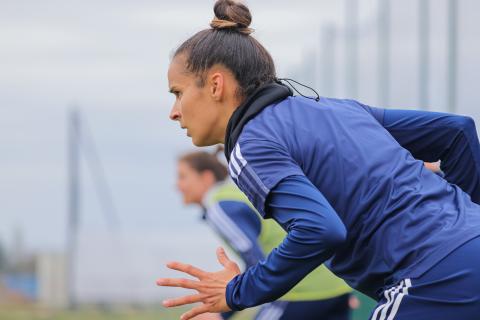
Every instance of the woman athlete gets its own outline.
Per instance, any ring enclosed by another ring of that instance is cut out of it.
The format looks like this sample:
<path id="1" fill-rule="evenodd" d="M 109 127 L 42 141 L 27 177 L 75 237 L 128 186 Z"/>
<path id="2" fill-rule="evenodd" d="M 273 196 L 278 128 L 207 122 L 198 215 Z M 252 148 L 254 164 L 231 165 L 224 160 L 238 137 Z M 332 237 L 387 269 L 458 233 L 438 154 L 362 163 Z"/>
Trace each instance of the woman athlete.
<path id="1" fill-rule="evenodd" d="M 293 96 L 291 90 L 278 81 L 272 59 L 264 47 L 250 35 L 251 16 L 247 7 L 230 0 L 218 0 L 214 7 L 215 16 L 210 28 L 199 32 L 183 43 L 176 51 L 169 67 L 168 78 L 170 90 L 176 97 L 170 116 L 185 129 L 195 145 L 204 146 L 224 143 L 231 177 L 263 217 L 275 220 L 288 233 L 282 243 L 261 262 L 243 272 L 219 249 L 216 256 L 224 268 L 217 272 L 209 272 L 178 262 L 169 263 L 167 267 L 195 276 L 196 280 L 159 278 L 158 285 L 189 288 L 198 291 L 192 295 L 164 301 L 166 307 L 196 303 L 201 303 L 181 316 L 185 320 L 202 313 L 240 310 L 278 299 L 309 273 L 322 263 L 351 286 L 377 300 L 378 305 L 369 317 L 374 320 L 480 319 L 480 207 L 476 204 L 480 199 L 480 146 L 472 118 L 441 113 L 373 108 L 356 101 L 326 98 L 313 99 Z M 424 168 L 423 161 L 434 162 L 440 160 L 444 179 Z"/>

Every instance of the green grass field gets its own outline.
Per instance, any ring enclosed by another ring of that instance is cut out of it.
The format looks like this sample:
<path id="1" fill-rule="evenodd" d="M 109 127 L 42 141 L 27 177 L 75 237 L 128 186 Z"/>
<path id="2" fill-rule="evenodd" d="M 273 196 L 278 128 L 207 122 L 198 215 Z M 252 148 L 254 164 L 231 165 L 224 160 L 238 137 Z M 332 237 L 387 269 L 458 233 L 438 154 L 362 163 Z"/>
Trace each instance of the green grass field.
<path id="1" fill-rule="evenodd" d="M 139 309 L 129 309 L 123 308 L 109 311 L 92 308 L 83 309 L 76 311 L 57 311 L 31 307 L 8 307 L 0 306 L 0 319 L 3 320 L 176 320 L 187 309 L 181 308 L 167 309 L 163 308 Z M 252 319 L 253 309 L 237 314 L 233 320 L 248 320 Z"/>
<path id="2" fill-rule="evenodd" d="M 0 320 L 177 320 L 181 314 L 189 309 L 186 308 L 178 308 L 168 309 L 160 307 L 143 308 L 121 307 L 108 309 L 104 308 L 95 308 L 93 307 L 83 308 L 77 311 L 70 311 L 52 310 L 31 306 L 4 306 L 0 305 Z M 354 311 L 352 320 L 363 320 L 368 319 L 369 314 L 375 304 L 372 300 L 358 293 L 361 304 L 361 308 Z M 237 313 L 232 320 L 251 320 L 255 312 L 255 308 Z"/>

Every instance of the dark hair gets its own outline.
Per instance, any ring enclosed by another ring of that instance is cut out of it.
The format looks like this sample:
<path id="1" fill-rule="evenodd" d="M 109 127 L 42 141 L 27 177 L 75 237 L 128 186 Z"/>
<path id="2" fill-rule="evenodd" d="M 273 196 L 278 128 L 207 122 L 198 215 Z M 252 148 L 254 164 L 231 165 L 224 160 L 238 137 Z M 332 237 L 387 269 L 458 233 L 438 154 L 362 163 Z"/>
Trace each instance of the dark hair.
<path id="1" fill-rule="evenodd" d="M 253 30 L 249 28 L 252 19 L 249 9 L 244 5 L 231 0 L 218 0 L 214 6 L 215 17 L 210 24 L 211 28 L 200 31 L 183 43 L 174 53 L 174 57 L 185 53 L 186 61 L 186 70 L 199 76 L 198 86 L 204 86 L 204 72 L 216 64 L 221 64 L 230 70 L 239 84 L 238 96 L 243 99 L 252 94 L 258 87 L 275 81 L 276 75 L 273 59 L 266 49 L 255 39 L 249 35 Z"/>
<path id="2" fill-rule="evenodd" d="M 211 171 L 214 175 L 215 179 L 217 182 L 225 180 L 228 176 L 228 172 L 226 166 L 222 164 L 218 158 L 218 154 L 222 152 L 223 148 L 218 147 L 213 154 L 201 151 L 194 152 L 188 153 L 180 157 L 178 160 L 179 161 L 185 162 L 196 171 L 200 173 L 207 171 Z"/>

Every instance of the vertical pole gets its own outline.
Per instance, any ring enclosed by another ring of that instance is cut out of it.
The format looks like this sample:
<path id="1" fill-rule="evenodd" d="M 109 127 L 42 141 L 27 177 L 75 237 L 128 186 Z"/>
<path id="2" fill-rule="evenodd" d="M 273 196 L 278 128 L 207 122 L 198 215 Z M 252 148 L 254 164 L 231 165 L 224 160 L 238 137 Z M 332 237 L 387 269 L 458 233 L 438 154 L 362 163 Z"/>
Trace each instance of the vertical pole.
<path id="1" fill-rule="evenodd" d="M 448 111 L 454 113 L 457 111 L 457 64 L 458 30 L 458 0 L 449 0 L 448 5 L 448 59 L 447 82 L 447 90 L 448 94 L 447 99 L 448 106 L 447 107 Z"/>
<path id="2" fill-rule="evenodd" d="M 71 309 L 75 308 L 77 303 L 75 292 L 76 283 L 75 283 L 77 248 L 77 240 L 78 222 L 80 202 L 80 179 L 79 156 L 80 128 L 80 120 L 78 110 L 74 108 L 69 112 L 68 121 L 68 196 L 69 194 L 68 203 L 67 238 L 66 259 L 67 257 L 67 273 L 66 280 L 68 300 L 68 307 Z"/>
<path id="3" fill-rule="evenodd" d="M 346 71 L 345 75 L 346 85 L 346 96 L 353 98 L 357 98 L 358 94 L 358 24 L 358 0 L 345 0 L 345 22 L 346 30 L 345 43 Z"/>
<path id="4" fill-rule="evenodd" d="M 429 3 L 429 0 L 419 0 L 419 15 L 418 13 L 419 21 L 419 41 L 418 45 L 419 49 L 419 93 L 418 100 L 420 108 L 424 109 L 428 108 L 429 102 L 429 57 L 430 53 L 429 46 L 429 36 L 430 30 L 429 26 L 430 22 Z"/>
<path id="5" fill-rule="evenodd" d="M 378 21 L 379 25 L 378 46 L 378 70 L 379 74 L 378 79 L 379 101 L 380 106 L 385 107 L 389 105 L 390 95 L 390 0 L 378 0 Z"/>

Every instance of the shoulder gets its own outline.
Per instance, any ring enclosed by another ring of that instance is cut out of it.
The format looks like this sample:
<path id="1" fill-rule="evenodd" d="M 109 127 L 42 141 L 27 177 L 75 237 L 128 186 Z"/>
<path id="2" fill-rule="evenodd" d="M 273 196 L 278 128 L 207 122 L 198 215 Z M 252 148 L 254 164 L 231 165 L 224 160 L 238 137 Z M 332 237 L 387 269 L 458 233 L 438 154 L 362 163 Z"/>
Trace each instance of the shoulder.
<path id="1" fill-rule="evenodd" d="M 309 129 L 316 130 L 322 129 L 318 126 L 321 121 L 328 121 L 333 118 L 354 116 L 365 115 L 374 113 L 376 109 L 350 99 L 341 99 L 322 97 L 317 101 L 307 98 L 297 96 L 293 96 L 285 99 L 275 104 L 270 105 L 248 122 L 244 127 L 240 136 L 240 141 L 245 140 L 260 140 L 264 139 L 272 141 L 277 141 L 282 139 L 288 139 L 298 129 L 304 131 Z"/>

